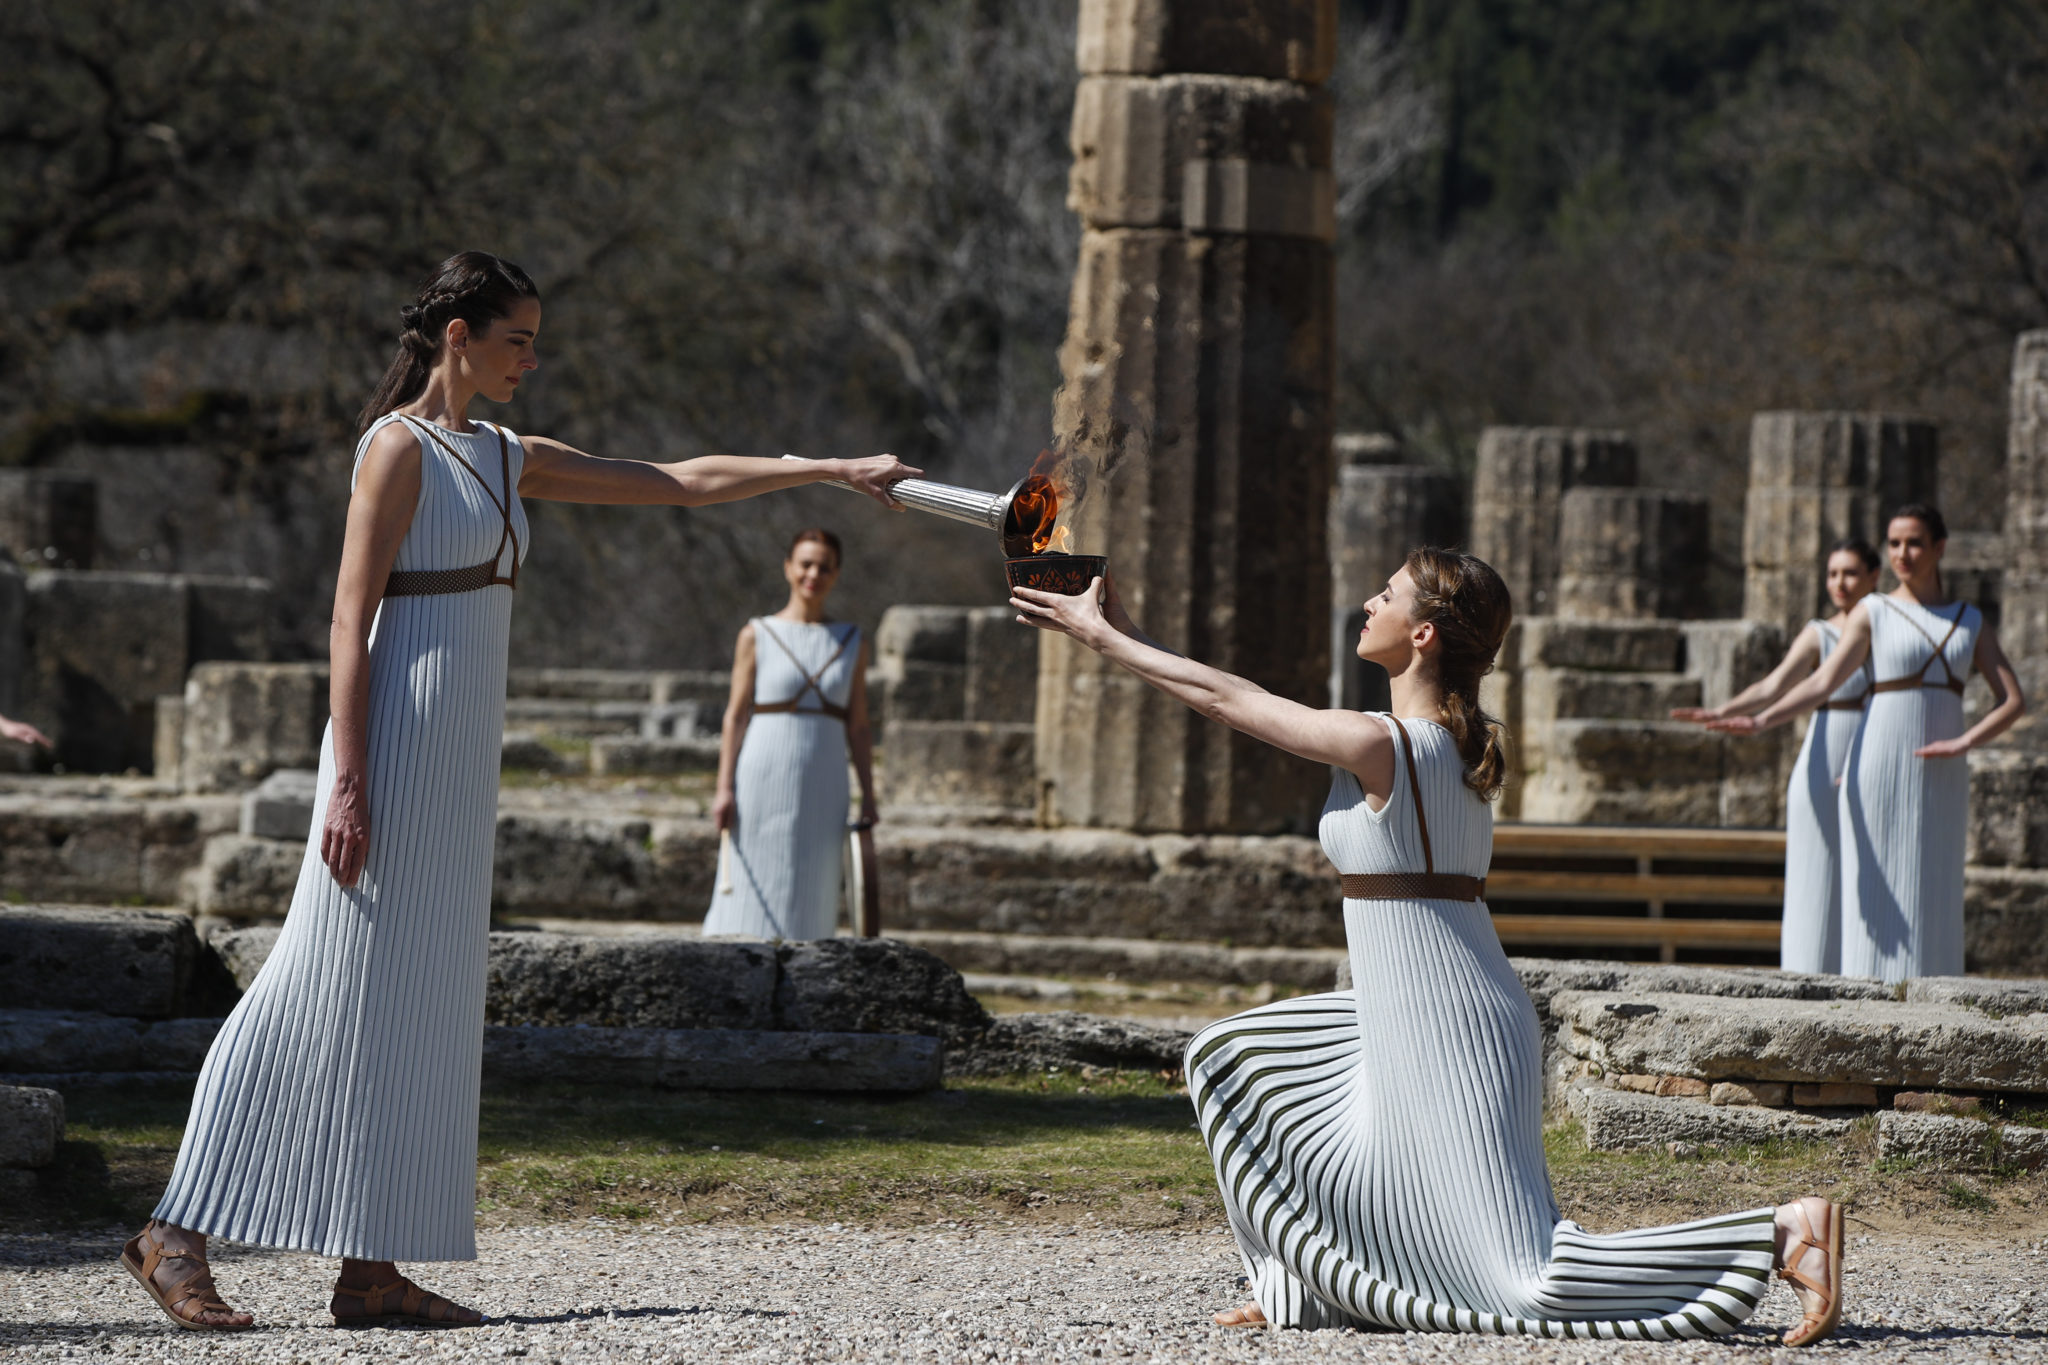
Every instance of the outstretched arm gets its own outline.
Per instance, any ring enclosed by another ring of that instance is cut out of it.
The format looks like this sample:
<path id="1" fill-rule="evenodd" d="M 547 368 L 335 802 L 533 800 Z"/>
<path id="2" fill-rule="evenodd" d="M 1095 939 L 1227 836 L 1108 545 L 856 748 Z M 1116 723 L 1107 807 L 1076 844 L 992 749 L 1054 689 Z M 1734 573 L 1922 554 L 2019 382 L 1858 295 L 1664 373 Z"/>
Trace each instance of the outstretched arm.
<path id="1" fill-rule="evenodd" d="M 723 455 L 706 456 L 665 464 L 629 459 L 608 459 L 590 455 L 546 437 L 521 437 L 527 451 L 518 491 L 522 497 L 576 503 L 700 506 L 744 499 L 775 491 L 825 481 L 841 481 L 893 508 L 900 506 L 887 491 L 896 481 L 922 473 L 889 455 L 845 460 L 834 459 L 799 461 Z"/>
<path id="2" fill-rule="evenodd" d="M 53 742 L 39 730 L 29 723 L 0 716 L 0 737 L 27 744 L 39 745 L 47 749 L 55 750 Z"/>
<path id="3" fill-rule="evenodd" d="M 1812 674 L 1755 715 L 1729 715 L 1706 722 L 1710 729 L 1737 734 L 1753 734 L 1781 725 L 1819 707 L 1861 666 L 1869 655 L 1871 637 L 1867 603 L 1859 603 L 1844 619 L 1841 641 L 1828 657 Z"/>
<path id="4" fill-rule="evenodd" d="M 1767 676 L 1744 689 L 1719 706 L 1711 708 L 1689 707 L 1673 708 L 1670 714 L 1673 719 L 1698 723 L 1703 723 L 1728 717 L 1753 715 L 1784 695 L 1798 680 L 1811 674 L 1821 661 L 1820 647 L 1813 631 L 1802 628 L 1784 658 Z"/>
<path id="5" fill-rule="evenodd" d="M 1392 740 L 1384 725 L 1358 712 L 1317 709 L 1275 695 L 1249 680 L 1183 657 L 1154 643 L 1137 631 L 1109 587 L 1109 605 L 1098 601 L 1106 582 L 1098 579 L 1088 590 L 1071 597 L 1023 588 L 1012 589 L 1011 603 L 1022 623 L 1065 634 L 1206 717 L 1306 759 L 1342 767 L 1357 775 L 1366 793 L 1383 800 L 1393 789 Z"/>
<path id="6" fill-rule="evenodd" d="M 1994 738 L 2012 726 L 2025 712 L 2026 702 L 2014 669 L 2004 653 L 1993 628 L 1987 624 L 1978 636 L 1973 657 L 1974 665 L 1985 678 L 1993 697 L 1993 706 L 1976 724 L 1958 738 L 1931 743 L 1915 750 L 1916 756 L 1931 758 L 1958 756 Z"/>

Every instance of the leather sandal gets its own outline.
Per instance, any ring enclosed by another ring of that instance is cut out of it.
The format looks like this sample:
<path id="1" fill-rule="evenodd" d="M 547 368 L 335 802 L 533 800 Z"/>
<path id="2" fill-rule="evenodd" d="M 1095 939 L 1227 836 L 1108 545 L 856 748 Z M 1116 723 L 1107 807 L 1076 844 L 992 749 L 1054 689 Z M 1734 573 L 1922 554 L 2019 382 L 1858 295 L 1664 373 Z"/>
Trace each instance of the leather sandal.
<path id="1" fill-rule="evenodd" d="M 424 1290 L 401 1276 L 389 1284 L 353 1289 L 337 1285 L 330 1303 L 330 1312 L 337 1327 L 350 1328 L 397 1324 L 446 1328 L 480 1326 L 483 1316 L 444 1297 Z M 341 1309 L 344 1298 L 356 1300 L 359 1310 L 344 1313 Z M 460 1315 L 474 1313 L 474 1320 L 467 1320 Z"/>
<path id="2" fill-rule="evenodd" d="M 1820 1306 L 1813 1308 L 1801 1297 L 1802 1320 L 1780 1338 L 1786 1345 L 1800 1347 L 1814 1344 L 1829 1335 L 1840 1322 L 1842 1303 L 1842 1251 L 1843 1219 L 1840 1205 L 1827 1201 L 1819 1229 L 1803 1201 L 1797 1205 L 1803 1229 L 1777 1272 L 1780 1278 L 1816 1297 Z M 1821 1250 L 1826 1258 L 1824 1278 L 1818 1281 L 1799 1267 L 1808 1250 Z"/>
<path id="3" fill-rule="evenodd" d="M 125 1243 L 119 1261 L 180 1329 L 199 1331 L 238 1331 L 251 1329 L 255 1323 L 207 1322 L 199 1319 L 206 1313 L 232 1314 L 237 1311 L 221 1300 L 204 1256 L 193 1253 L 167 1250 L 145 1229 Z M 155 1272 L 164 1262 L 179 1260 L 196 1262 L 198 1270 L 166 1288 L 155 1283 Z"/>
<path id="4" fill-rule="evenodd" d="M 1214 1324 L 1222 1327 L 1236 1329 L 1262 1328 L 1270 1325 L 1259 1304 L 1255 1302 L 1215 1314 L 1212 1318 Z"/>

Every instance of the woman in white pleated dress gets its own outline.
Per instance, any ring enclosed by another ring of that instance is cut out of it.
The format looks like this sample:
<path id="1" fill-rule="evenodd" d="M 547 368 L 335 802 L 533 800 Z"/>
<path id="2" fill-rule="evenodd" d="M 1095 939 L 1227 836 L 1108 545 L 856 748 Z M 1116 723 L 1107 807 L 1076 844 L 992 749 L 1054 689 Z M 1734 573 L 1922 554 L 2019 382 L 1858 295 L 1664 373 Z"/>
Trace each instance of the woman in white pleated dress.
<path id="1" fill-rule="evenodd" d="M 914 472 L 888 456 L 813 464 L 718 456 L 665 464 L 588 456 L 552 438 L 522 437 L 467 415 L 473 399 L 508 402 L 536 361 L 541 309 L 535 285 L 519 268 L 484 252 L 464 252 L 443 263 L 403 313 L 398 355 L 363 414 L 332 624 L 331 722 L 324 737 L 313 826 L 288 918 L 273 952 L 208 1051 L 172 1179 L 150 1223 L 123 1248 L 122 1263 L 180 1328 L 237 1331 L 253 1320 L 223 1303 L 206 1264 L 207 1236 L 342 1258 L 330 1310 L 338 1326 L 393 1321 L 472 1326 L 481 1316 L 411 1283 L 393 1262 L 474 1259 L 475 1162 L 493 843 L 510 615 L 528 539 L 521 499 L 702 506 L 837 477 L 889 504 L 888 485 Z"/>
<path id="2" fill-rule="evenodd" d="M 2025 697 L 1995 634 L 1974 606 L 1947 598 L 1938 572 L 1947 534 L 1939 511 L 1917 503 L 1895 511 L 1887 526 L 1886 554 L 1901 586 L 1890 594 L 1869 596 L 1846 617 L 1839 647 L 1813 676 L 1754 717 L 1732 717 L 1710 724 L 1733 733 L 1750 733 L 1789 721 L 1820 703 L 1867 661 L 1875 680 L 1862 724 L 1850 749 L 1839 794 L 1843 910 L 1841 972 L 1895 983 L 1915 977 L 1959 974 L 1964 970 L 1963 877 L 1968 801 L 1967 751 L 2003 733 L 2025 713 Z M 1993 703 L 1975 725 L 1966 726 L 1963 687 L 1973 665 L 1985 677 Z"/>
<path id="3" fill-rule="evenodd" d="M 1137 631 L 1106 581 L 1073 598 L 1015 589 L 1020 620 L 1063 632 L 1216 721 L 1337 770 L 1319 830 L 1325 851 L 1344 875 L 1344 916 L 1355 988 L 1275 1003 L 1209 1026 L 1188 1047 L 1187 1081 L 1255 1301 L 1215 1316 L 1219 1326 L 1355 1326 L 1537 1336 L 1660 1340 L 1727 1333 L 1751 1315 L 1775 1266 L 1799 1292 L 1805 1315 L 1785 1340 L 1806 1345 L 1833 1329 L 1841 1304 L 1841 1210 L 1817 1196 L 1669 1227 L 1596 1235 L 1559 1216 L 1548 1180 L 1542 1137 L 1541 1047 L 1535 1010 L 1502 951 L 1482 896 L 1491 851 L 1493 798 L 1506 776 L 1499 726 L 1479 708 L 1478 689 L 1510 625 L 1509 593 L 1490 566 L 1457 552 L 1420 549 L 1369 603 L 1356 652 L 1389 670 L 1393 710 L 1386 714 L 1313 709 L 1159 647 Z"/>
<path id="4" fill-rule="evenodd" d="M 1841 974 L 1841 857 L 1838 829 L 1839 786 L 1873 681 L 1867 665 L 1854 672 L 1814 713 L 1789 780 L 1786 795 L 1786 860 L 1781 932 L 1781 970 L 1806 973 Z M 1675 708 L 1673 718 L 1701 723 L 1758 713 L 1820 667 L 1837 647 L 1845 615 L 1877 586 L 1881 559 L 1865 541 L 1850 539 L 1836 544 L 1826 560 L 1826 590 L 1836 610 L 1832 618 L 1811 620 L 1799 633 L 1782 661 L 1770 674 L 1717 708 Z"/>
<path id="5" fill-rule="evenodd" d="M 820 528 L 807 528 L 793 538 L 783 566 L 790 597 L 780 612 L 749 621 L 737 638 L 730 696 L 724 719 L 714 818 L 722 834 L 719 868 L 703 933 L 785 940 L 831 938 L 837 925 L 849 815 L 848 758 L 861 786 L 860 825 L 872 827 L 876 820 L 871 739 L 866 698 L 867 649 L 857 626 L 828 619 L 826 605 L 841 569 L 839 538 Z"/>

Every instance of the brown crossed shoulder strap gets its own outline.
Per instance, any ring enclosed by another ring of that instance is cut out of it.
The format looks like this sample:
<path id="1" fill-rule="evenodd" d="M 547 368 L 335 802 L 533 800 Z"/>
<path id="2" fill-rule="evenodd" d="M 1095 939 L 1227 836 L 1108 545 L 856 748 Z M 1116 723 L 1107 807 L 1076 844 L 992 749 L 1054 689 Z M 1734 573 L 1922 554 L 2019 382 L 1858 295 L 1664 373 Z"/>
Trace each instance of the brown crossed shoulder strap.
<path id="1" fill-rule="evenodd" d="M 753 708 L 753 714 L 795 713 L 800 710 L 799 704 L 807 692 L 815 694 L 820 702 L 819 711 L 844 723 L 849 717 L 850 709 L 832 702 L 825 694 L 821 679 L 859 633 L 857 628 L 850 629 L 841 636 L 833 653 L 814 673 L 807 669 L 788 646 L 775 632 L 767 628 L 765 617 L 760 619 L 761 628 L 805 678 L 805 684 L 794 697 L 782 702 L 757 704 Z"/>
<path id="2" fill-rule="evenodd" d="M 1398 717 L 1387 716 L 1398 737 L 1412 797 L 1425 864 L 1424 873 L 1346 874 L 1342 876 L 1342 893 L 1347 900 L 1452 900 L 1470 902 L 1484 900 L 1485 879 L 1457 874 L 1436 874 L 1434 868 L 1433 853 L 1412 742 L 1404 723 Z"/>
<path id="3" fill-rule="evenodd" d="M 464 568 L 445 570 L 395 570 L 388 576 L 384 597 L 443 595 L 474 591 L 501 583 L 516 590 L 520 561 L 520 544 L 513 526 L 510 501 L 515 495 L 510 483 L 508 442 L 503 427 L 491 426 L 498 437 L 501 460 L 501 482 L 506 494 L 502 500 L 470 462 L 432 428 L 432 424 L 419 422 L 404 413 L 397 416 L 411 427 L 424 433 L 474 478 L 503 519 L 503 531 L 496 551 L 489 561 Z M 497 572 L 509 541 L 513 550 L 510 576 L 502 576 Z"/>
<path id="4" fill-rule="evenodd" d="M 1901 619 L 1934 646 L 1932 651 L 1917 673 L 1876 683 L 1871 687 L 1870 692 L 1889 692 L 1931 687 L 1947 689 L 1960 696 L 1965 690 L 1965 680 L 1956 677 L 1945 656 L 1945 646 L 1954 636 L 1969 608 L 1968 602 L 1962 602 L 1943 637 L 1937 643 L 1916 621 L 1900 612 Z M 1927 674 L 1936 661 L 1940 661 L 1947 676 L 1945 681 L 1928 680 Z"/>

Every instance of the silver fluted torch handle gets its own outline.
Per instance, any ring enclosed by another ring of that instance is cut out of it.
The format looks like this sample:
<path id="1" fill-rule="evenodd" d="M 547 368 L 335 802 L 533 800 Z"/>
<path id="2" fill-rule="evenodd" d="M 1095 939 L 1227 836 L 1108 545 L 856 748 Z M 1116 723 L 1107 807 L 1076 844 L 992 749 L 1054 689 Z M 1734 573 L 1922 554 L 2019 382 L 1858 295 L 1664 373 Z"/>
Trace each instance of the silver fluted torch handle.
<path id="1" fill-rule="evenodd" d="M 889 492 L 896 499 L 907 506 L 953 520 L 984 527 L 997 533 L 1002 540 L 1006 554 L 1030 554 L 1031 529 L 1012 524 L 1011 513 L 1018 494 L 1033 479 L 1026 477 L 1002 495 L 915 478 L 901 480 L 890 486 Z M 839 480 L 826 480 L 838 486 L 851 489 L 851 485 Z M 805 460 L 800 456 L 786 453 L 782 458 L 788 460 Z"/>

